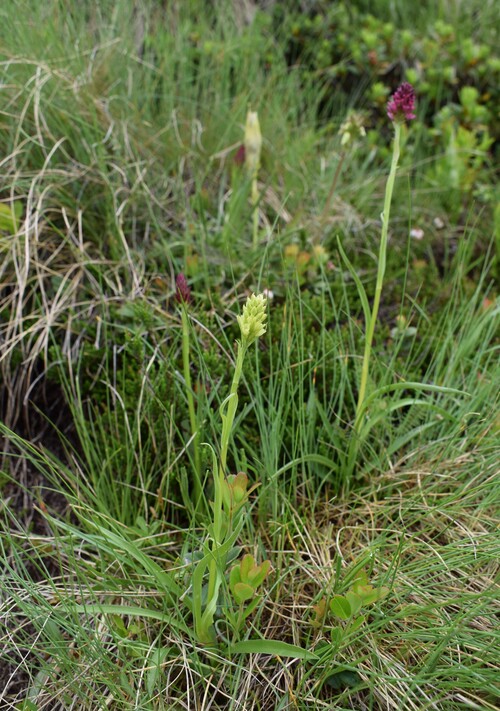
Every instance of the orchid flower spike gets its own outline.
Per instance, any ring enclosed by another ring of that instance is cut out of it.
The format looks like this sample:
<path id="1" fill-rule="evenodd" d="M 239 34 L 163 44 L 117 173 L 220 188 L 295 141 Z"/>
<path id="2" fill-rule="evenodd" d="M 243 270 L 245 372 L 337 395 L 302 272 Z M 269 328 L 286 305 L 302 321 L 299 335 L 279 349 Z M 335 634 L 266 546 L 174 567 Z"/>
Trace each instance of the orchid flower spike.
<path id="1" fill-rule="evenodd" d="M 250 345 L 266 332 L 266 320 L 267 314 L 266 312 L 267 300 L 263 293 L 258 295 L 252 294 L 247 300 L 243 308 L 243 312 L 237 318 L 240 328 L 242 339 L 242 345 L 246 347 Z"/>
<path id="2" fill-rule="evenodd" d="M 415 109 L 415 92 L 413 86 L 407 82 L 405 82 L 398 88 L 389 101 L 387 105 L 387 114 L 392 121 L 403 123 L 406 120 L 411 120 L 416 118 Z"/>

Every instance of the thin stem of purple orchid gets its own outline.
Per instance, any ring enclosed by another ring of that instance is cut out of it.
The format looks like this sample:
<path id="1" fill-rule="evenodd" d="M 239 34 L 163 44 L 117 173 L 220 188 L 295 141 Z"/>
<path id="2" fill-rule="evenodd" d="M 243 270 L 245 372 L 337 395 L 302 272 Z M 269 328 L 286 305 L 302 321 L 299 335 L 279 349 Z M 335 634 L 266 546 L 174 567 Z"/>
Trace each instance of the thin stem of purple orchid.
<path id="1" fill-rule="evenodd" d="M 352 473 L 361 441 L 362 429 L 366 414 L 364 407 L 374 333 L 377 320 L 386 266 L 387 256 L 388 231 L 393 191 L 400 152 L 401 123 L 397 121 L 393 123 L 395 130 L 391 167 L 386 186 L 384 205 L 382 216 L 382 227 L 378 261 L 377 277 L 373 304 L 370 318 L 366 326 L 365 343 L 361 376 L 353 431 L 348 454 L 348 466 L 349 474 Z"/>
<path id="2" fill-rule="evenodd" d="M 185 385 L 192 440 L 192 446 L 194 457 L 194 474 L 193 479 L 195 503 L 196 507 L 200 505 L 202 498 L 202 484 L 201 461 L 199 445 L 199 433 L 198 420 L 194 400 L 190 370 L 190 327 L 186 304 L 186 302 L 182 302 L 180 305 L 182 324 L 182 347 L 183 369 Z"/>

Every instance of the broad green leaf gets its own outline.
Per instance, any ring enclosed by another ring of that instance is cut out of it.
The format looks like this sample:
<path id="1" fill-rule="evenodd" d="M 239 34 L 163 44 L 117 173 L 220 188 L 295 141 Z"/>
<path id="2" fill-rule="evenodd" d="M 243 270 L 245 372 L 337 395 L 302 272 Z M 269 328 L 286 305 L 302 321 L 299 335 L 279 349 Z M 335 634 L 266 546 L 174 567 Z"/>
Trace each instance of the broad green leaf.
<path id="1" fill-rule="evenodd" d="M 373 552 L 370 549 L 358 557 L 344 574 L 344 584 L 350 587 L 354 582 L 358 580 L 360 575 L 362 576 L 366 566 L 369 566 L 373 556 Z M 367 581 L 368 583 L 368 576 Z"/>
<path id="2" fill-rule="evenodd" d="M 252 586 L 245 583 L 237 583 L 234 587 L 232 591 L 236 601 L 239 604 L 251 599 L 254 596 L 255 592 L 254 588 Z"/>
<path id="3" fill-rule="evenodd" d="M 330 609 L 333 614 L 337 617 L 343 620 L 349 619 L 351 615 L 351 607 L 349 602 L 346 597 L 339 595 L 335 595 L 330 601 Z"/>
<path id="4" fill-rule="evenodd" d="M 348 591 L 345 596 L 348 601 L 350 605 L 351 611 L 351 615 L 356 615 L 362 607 L 363 601 L 361 597 L 352 591 Z"/>
<path id="5" fill-rule="evenodd" d="M 317 654 L 298 646 L 279 641 L 262 639 L 260 640 L 245 640 L 230 646 L 230 652 L 238 654 L 265 654 L 282 657 L 289 657 L 298 659 L 313 660 L 317 659 Z"/>
<path id="6" fill-rule="evenodd" d="M 357 586 L 365 586 L 369 584 L 368 576 L 365 570 L 362 568 L 357 571 L 353 579 L 353 583 L 352 588 L 354 592 L 358 591 L 354 588 Z"/>
<path id="7" fill-rule="evenodd" d="M 208 642 L 209 631 L 212 627 L 213 619 L 217 605 L 218 591 L 222 582 L 223 574 L 219 572 L 214 585 L 214 590 L 210 600 L 208 599 L 204 611 L 202 605 L 203 581 L 206 570 L 211 561 L 215 559 L 219 568 L 224 564 L 226 556 L 232 548 L 241 531 L 243 524 L 243 520 L 237 524 L 229 537 L 219 546 L 213 551 L 209 551 L 198 563 L 195 567 L 192 577 L 192 607 L 196 630 L 198 635 L 206 636 Z"/>
<path id="8" fill-rule="evenodd" d="M 357 685 L 361 679 L 359 675 L 356 671 L 346 670 L 341 670 L 329 676 L 326 680 L 327 685 L 335 690 L 339 690 L 347 688 L 351 688 Z"/>
<path id="9" fill-rule="evenodd" d="M 352 586 L 351 591 L 360 596 L 364 601 L 366 597 L 370 596 L 374 589 L 372 585 L 367 583 L 361 583 L 355 582 Z"/>
<path id="10" fill-rule="evenodd" d="M 372 590 L 366 590 L 363 592 L 358 593 L 362 599 L 364 605 L 368 605 L 373 603 L 384 598 L 389 592 L 389 588 L 386 587 L 374 588 L 372 586 L 368 586 Z"/>
<path id="11" fill-rule="evenodd" d="M 250 583 L 254 584 L 255 579 L 257 578 L 259 574 L 261 569 L 259 565 L 255 565 L 250 568 L 250 569 L 247 574 L 247 579 Z"/>
<path id="12" fill-rule="evenodd" d="M 181 621 L 170 615 L 157 611 L 137 606 L 106 604 L 85 604 L 70 605 L 68 602 L 68 609 L 79 614 L 85 614 L 92 615 L 97 614 L 122 615 L 142 617 L 153 619 L 180 630 L 187 634 L 191 634 L 189 628 Z"/>
<path id="13" fill-rule="evenodd" d="M 241 553 L 241 546 L 233 546 L 230 551 L 228 551 L 226 558 L 227 565 L 233 562 L 238 558 Z"/>
<path id="14" fill-rule="evenodd" d="M 36 704 L 32 701 L 28 699 L 25 699 L 25 700 L 21 702 L 17 705 L 14 708 L 18 711 L 38 711 L 39 708 L 37 704 Z"/>
<path id="15" fill-rule="evenodd" d="M 122 638 L 126 638 L 128 635 L 128 631 L 123 619 L 120 615 L 111 615 L 110 618 L 112 625 L 115 630 Z"/>

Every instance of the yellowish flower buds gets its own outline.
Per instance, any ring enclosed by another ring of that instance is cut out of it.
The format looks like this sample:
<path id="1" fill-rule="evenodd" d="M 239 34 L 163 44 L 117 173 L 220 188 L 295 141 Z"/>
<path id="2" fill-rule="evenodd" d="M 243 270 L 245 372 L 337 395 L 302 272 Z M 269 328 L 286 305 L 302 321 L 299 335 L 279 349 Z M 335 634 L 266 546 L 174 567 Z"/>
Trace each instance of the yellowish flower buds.
<path id="1" fill-rule="evenodd" d="M 248 298 L 241 315 L 237 317 L 241 332 L 242 340 L 242 345 L 246 347 L 250 345 L 266 332 L 266 325 L 267 311 L 266 313 L 267 299 L 263 294 L 256 295 L 252 294 Z"/>
<path id="2" fill-rule="evenodd" d="M 260 164 L 260 160 L 262 145 L 262 136 L 257 112 L 248 111 L 246 120 L 244 140 L 245 152 L 245 164 L 248 171 L 252 177 L 257 174 Z"/>
<path id="3" fill-rule="evenodd" d="M 344 148 L 360 138 L 365 137 L 366 133 L 363 123 L 363 117 L 359 114 L 352 112 L 340 126 L 339 133 L 341 136 L 341 144 Z"/>

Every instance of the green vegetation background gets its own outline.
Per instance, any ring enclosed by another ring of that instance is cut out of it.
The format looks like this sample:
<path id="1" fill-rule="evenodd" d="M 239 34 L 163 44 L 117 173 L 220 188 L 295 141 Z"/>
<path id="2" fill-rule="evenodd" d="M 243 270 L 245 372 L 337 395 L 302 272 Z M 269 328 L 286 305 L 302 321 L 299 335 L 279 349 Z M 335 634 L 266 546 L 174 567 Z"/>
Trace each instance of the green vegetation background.
<path id="1" fill-rule="evenodd" d="M 287 2 L 260 9 L 250 2 L 18 2 L 0 7 L 0 364 L 3 446 L 0 640 L 4 644 L 1 701 L 8 708 L 134 708 L 375 708 L 494 708 L 496 510 L 498 505 L 500 208 L 497 176 L 499 121 L 498 6 L 494 3 Z M 316 649 L 318 661 L 288 664 L 274 656 L 207 656 L 189 637 L 190 613 L 179 605 L 172 620 L 150 559 L 168 571 L 179 569 L 179 584 L 189 587 L 189 564 L 201 544 L 189 496 L 193 455 L 181 350 L 181 318 L 173 297 L 175 276 L 183 270 L 192 286 L 192 373 L 202 442 L 217 443 L 220 430 L 219 409 L 231 382 L 237 314 L 250 290 L 271 292 L 268 334 L 248 361 L 229 466 L 258 482 L 241 546 L 272 561 L 274 575 L 246 633 Z M 362 448 L 354 480 L 346 481 L 341 465 L 356 405 L 364 326 L 358 291 L 337 250 L 339 238 L 370 296 L 374 290 L 383 195 L 393 132 L 384 110 L 390 93 L 405 79 L 416 87 L 419 115 L 405 133 L 392 214 L 388 265 L 371 372 L 371 390 L 389 388 L 373 405 L 370 437 Z M 392 588 L 356 633 L 329 619 L 316 625 L 323 598 L 349 590 L 349 570 L 363 559 L 373 582 Z M 259 248 L 253 249 L 249 185 L 238 159 L 248 106 L 259 112 L 264 144 L 259 181 Z M 338 130 L 351 109 L 362 115 L 367 137 L 344 152 Z M 392 388 L 407 382 L 456 390 L 453 394 L 399 392 L 407 404 L 399 408 Z M 144 617 L 127 614 L 125 604 L 149 611 Z M 323 212 L 333 181 L 335 189 L 328 215 Z"/>

